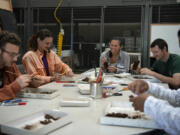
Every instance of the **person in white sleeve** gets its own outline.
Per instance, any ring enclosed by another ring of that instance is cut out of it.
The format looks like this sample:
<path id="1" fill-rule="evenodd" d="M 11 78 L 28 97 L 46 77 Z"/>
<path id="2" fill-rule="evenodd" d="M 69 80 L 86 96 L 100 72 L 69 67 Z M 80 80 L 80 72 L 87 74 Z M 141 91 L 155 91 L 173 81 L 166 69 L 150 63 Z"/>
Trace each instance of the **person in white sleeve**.
<path id="1" fill-rule="evenodd" d="M 139 96 L 135 96 L 137 97 L 130 96 L 130 101 L 134 103 L 132 104 L 135 109 L 135 110 L 139 110 L 152 117 L 156 122 L 160 128 L 161 128 L 171 135 L 179 135 L 180 133 L 180 88 L 177 90 L 173 90 L 165 88 L 162 86 L 160 86 L 157 84 L 152 83 L 141 80 L 136 80 L 128 85 L 128 89 Z"/>

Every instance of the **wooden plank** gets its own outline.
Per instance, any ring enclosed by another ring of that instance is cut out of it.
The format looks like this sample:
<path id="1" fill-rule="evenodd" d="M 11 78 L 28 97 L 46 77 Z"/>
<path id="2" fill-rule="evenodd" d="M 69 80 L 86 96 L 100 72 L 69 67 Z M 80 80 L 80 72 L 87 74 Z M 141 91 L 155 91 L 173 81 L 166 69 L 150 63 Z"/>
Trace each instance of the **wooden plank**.
<path id="1" fill-rule="evenodd" d="M 2 9 L 7 10 L 12 12 L 13 10 L 11 0 L 0 0 L 0 9 Z"/>

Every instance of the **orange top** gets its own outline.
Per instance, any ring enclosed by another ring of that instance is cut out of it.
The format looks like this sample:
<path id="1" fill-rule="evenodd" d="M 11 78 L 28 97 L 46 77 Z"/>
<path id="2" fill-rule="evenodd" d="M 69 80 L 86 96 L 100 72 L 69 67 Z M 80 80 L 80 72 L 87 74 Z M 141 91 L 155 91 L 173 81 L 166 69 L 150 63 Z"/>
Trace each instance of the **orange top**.
<path id="1" fill-rule="evenodd" d="M 124 87 L 123 90 L 125 91 L 129 90 L 128 87 Z"/>
<path id="2" fill-rule="evenodd" d="M 17 76 L 22 75 L 21 74 L 18 69 L 16 65 L 17 64 L 12 64 L 12 67 L 3 68 L 2 71 L 3 75 L 2 73 L 3 78 L 2 83 L 3 81 L 3 88 L 0 88 L 0 101 L 6 100 L 10 99 L 15 98 L 15 94 L 21 90 L 21 88 L 17 81 L 15 80 Z M 8 71 L 18 74 L 17 75 L 16 77 L 16 75 L 12 75 L 12 74 L 5 72 Z"/>
<path id="3" fill-rule="evenodd" d="M 46 53 L 46 57 L 48 62 L 48 67 L 50 76 L 47 76 L 45 68 L 42 60 L 43 54 L 38 50 L 36 51 L 28 51 L 23 57 L 22 62 L 24 66 L 27 73 L 35 75 L 35 77 L 41 80 L 42 80 L 43 83 L 46 83 L 51 81 L 51 76 L 53 76 L 55 71 L 62 74 L 63 73 L 66 71 L 67 72 L 68 72 L 72 69 L 69 66 L 62 62 L 58 56 L 57 56 L 55 52 L 51 51 L 48 53 Z"/>

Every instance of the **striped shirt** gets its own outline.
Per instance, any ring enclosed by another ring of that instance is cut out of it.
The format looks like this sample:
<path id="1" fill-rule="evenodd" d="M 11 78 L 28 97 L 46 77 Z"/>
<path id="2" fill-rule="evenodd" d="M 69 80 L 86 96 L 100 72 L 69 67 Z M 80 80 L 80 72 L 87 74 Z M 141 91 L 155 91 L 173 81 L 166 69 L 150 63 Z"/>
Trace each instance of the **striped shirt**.
<path id="1" fill-rule="evenodd" d="M 23 57 L 22 62 L 24 66 L 27 73 L 35 75 L 35 77 L 42 80 L 42 83 L 46 83 L 51 81 L 51 77 L 54 75 L 54 71 L 60 73 L 64 73 L 65 71 L 67 72 L 71 71 L 71 68 L 60 60 L 60 59 L 56 54 L 56 53 L 51 50 L 51 51 L 46 53 L 46 58 L 48 63 L 48 67 L 49 73 L 50 76 L 47 76 L 46 70 L 44 66 L 44 64 L 42 58 L 44 54 L 38 50 L 36 51 L 28 51 Z"/>

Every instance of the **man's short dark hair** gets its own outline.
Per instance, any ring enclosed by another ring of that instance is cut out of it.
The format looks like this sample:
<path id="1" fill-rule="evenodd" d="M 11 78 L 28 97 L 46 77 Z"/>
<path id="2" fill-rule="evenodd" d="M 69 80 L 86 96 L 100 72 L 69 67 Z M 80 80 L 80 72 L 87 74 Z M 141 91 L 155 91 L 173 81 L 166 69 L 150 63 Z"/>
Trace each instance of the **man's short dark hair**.
<path id="1" fill-rule="evenodd" d="M 180 37 L 180 28 L 178 31 L 178 37 Z"/>
<path id="2" fill-rule="evenodd" d="M 9 43 L 13 44 L 17 46 L 20 46 L 21 45 L 21 41 L 19 37 L 14 33 L 10 33 L 10 32 L 5 31 L 1 33 L 0 34 L 0 48 L 4 48 L 7 43 Z"/>
<path id="3" fill-rule="evenodd" d="M 120 42 L 120 46 L 124 46 L 125 43 L 123 42 L 125 42 L 123 38 L 117 36 L 112 38 L 111 37 L 110 44 L 112 40 L 118 40 Z"/>
<path id="4" fill-rule="evenodd" d="M 161 39 L 157 39 L 155 40 L 151 43 L 151 48 L 155 48 L 153 47 L 157 46 L 162 50 L 163 50 L 165 46 L 168 53 L 168 46 L 165 40 Z"/>

